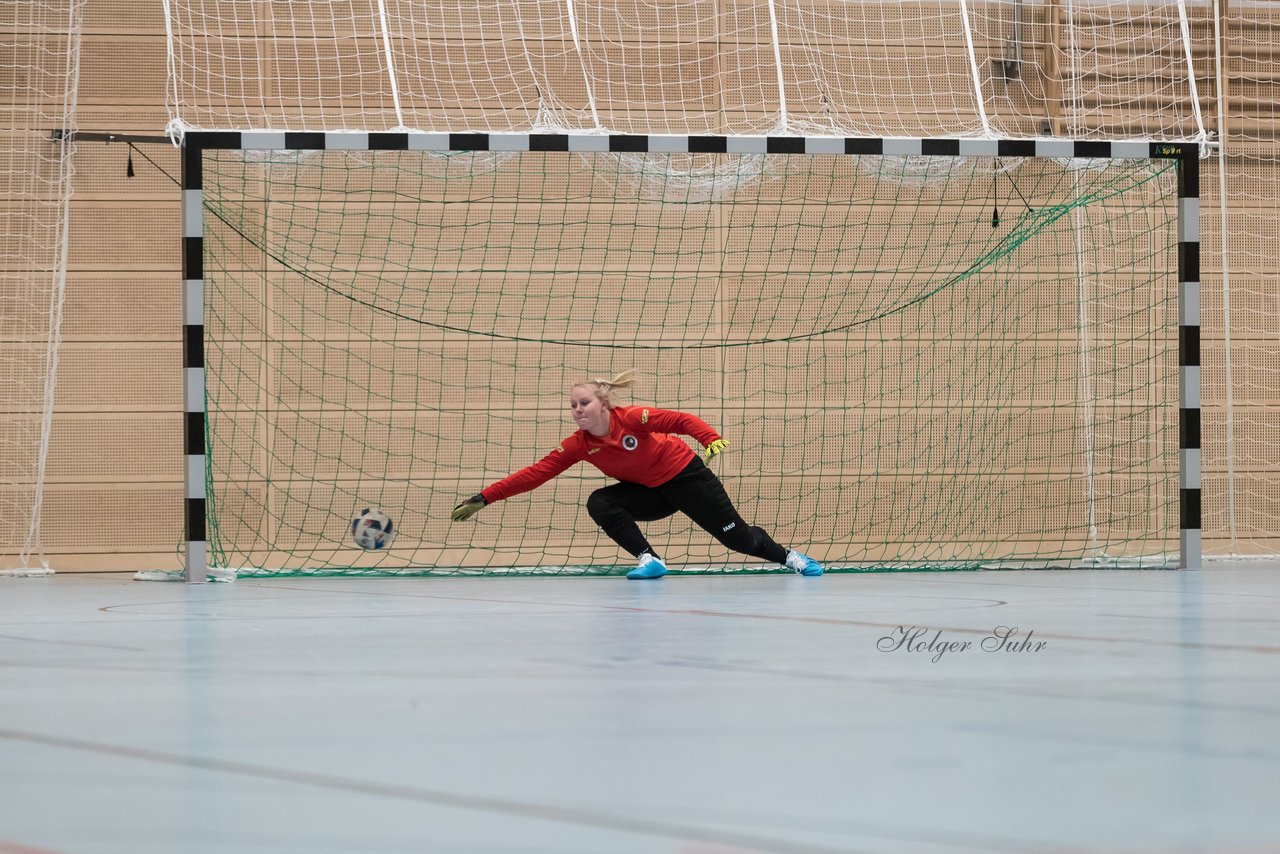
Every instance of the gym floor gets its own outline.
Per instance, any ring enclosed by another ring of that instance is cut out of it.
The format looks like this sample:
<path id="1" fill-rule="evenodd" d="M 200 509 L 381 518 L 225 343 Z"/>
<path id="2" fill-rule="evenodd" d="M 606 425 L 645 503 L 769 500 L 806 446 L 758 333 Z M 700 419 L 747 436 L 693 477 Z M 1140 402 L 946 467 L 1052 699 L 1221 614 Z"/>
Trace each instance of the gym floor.
<path id="1" fill-rule="evenodd" d="M 125 574 L 72 574 L 0 580 L 0 854 L 532 852 L 677 852 L 683 854 L 762 852 L 1227 852 L 1280 852 L 1280 561 L 1211 561 L 1203 571 L 1031 571 L 742 577 L 430 579 L 280 578 L 201 585 L 136 582 Z"/>

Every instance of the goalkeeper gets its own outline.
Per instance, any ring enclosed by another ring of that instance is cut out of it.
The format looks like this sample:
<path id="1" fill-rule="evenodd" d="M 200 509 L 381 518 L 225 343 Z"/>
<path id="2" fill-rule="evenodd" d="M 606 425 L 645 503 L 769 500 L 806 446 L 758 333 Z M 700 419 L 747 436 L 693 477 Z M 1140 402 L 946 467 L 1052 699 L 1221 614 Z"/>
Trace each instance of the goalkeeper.
<path id="1" fill-rule="evenodd" d="M 669 410 L 615 405 L 611 393 L 634 385 L 634 371 L 626 371 L 610 380 L 594 379 L 574 385 L 570 393 L 570 410 L 579 430 L 537 462 L 489 486 L 455 507 L 451 515 L 454 521 L 466 521 L 488 504 L 532 490 L 584 459 L 620 482 L 596 490 L 587 498 L 587 512 L 608 536 L 639 560 L 637 567 L 626 575 L 633 580 L 665 576 L 668 569 L 638 527 L 637 521 L 658 521 L 680 511 L 730 549 L 780 564 L 805 576 L 822 575 L 822 565 L 804 554 L 781 547 L 761 528 L 747 524 L 734 507 L 718 477 L 704 463 L 721 453 L 727 444 L 707 423 L 693 415 Z M 672 433 L 691 435 L 705 447 L 701 458 Z"/>

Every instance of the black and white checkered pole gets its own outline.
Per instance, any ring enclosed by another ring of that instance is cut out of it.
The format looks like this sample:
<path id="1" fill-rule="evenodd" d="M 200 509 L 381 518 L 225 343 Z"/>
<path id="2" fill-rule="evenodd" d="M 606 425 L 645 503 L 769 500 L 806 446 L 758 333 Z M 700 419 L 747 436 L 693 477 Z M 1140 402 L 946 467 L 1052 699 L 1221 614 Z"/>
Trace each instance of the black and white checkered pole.
<path id="1" fill-rule="evenodd" d="M 203 238 L 201 151 L 196 134 L 186 140 L 182 151 L 183 317 L 184 417 L 184 524 L 186 547 L 183 576 L 187 582 L 200 583 L 207 581 L 207 548 L 205 528 L 205 420 L 203 326 Z"/>
<path id="2" fill-rule="evenodd" d="M 1179 295 L 1179 336 L 1180 564 L 1183 569 L 1200 569 L 1202 565 L 1201 438 L 1200 384 L 1201 380 L 1200 317 L 1199 146 L 1195 144 L 1167 145 L 1155 144 L 1153 153 L 1169 156 L 1178 151 L 1178 239 Z"/>

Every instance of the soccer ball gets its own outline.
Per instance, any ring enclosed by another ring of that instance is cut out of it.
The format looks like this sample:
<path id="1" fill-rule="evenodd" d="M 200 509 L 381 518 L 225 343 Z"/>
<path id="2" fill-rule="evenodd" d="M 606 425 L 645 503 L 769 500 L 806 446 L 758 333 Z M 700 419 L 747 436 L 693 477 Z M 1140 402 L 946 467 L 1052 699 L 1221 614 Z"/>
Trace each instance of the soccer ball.
<path id="1" fill-rule="evenodd" d="M 379 509 L 375 508 L 364 508 L 351 523 L 351 534 L 354 540 L 359 547 L 366 550 L 376 550 L 384 548 L 390 544 L 394 537 L 393 523 L 389 516 Z"/>

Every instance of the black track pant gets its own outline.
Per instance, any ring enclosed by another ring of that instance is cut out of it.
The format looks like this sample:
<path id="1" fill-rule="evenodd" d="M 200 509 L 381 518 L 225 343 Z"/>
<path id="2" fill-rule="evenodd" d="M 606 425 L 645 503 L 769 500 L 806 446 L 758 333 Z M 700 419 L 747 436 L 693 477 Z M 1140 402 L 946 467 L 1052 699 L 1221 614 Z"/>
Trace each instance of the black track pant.
<path id="1" fill-rule="evenodd" d="M 784 565 L 788 551 L 778 544 L 761 528 L 748 525 L 734 507 L 718 477 L 699 458 L 695 457 L 682 471 L 663 484 L 653 487 L 627 482 L 620 482 L 594 491 L 588 498 L 587 509 L 592 519 L 620 546 L 634 556 L 651 549 L 636 521 L 657 521 L 680 511 L 730 549 Z"/>

